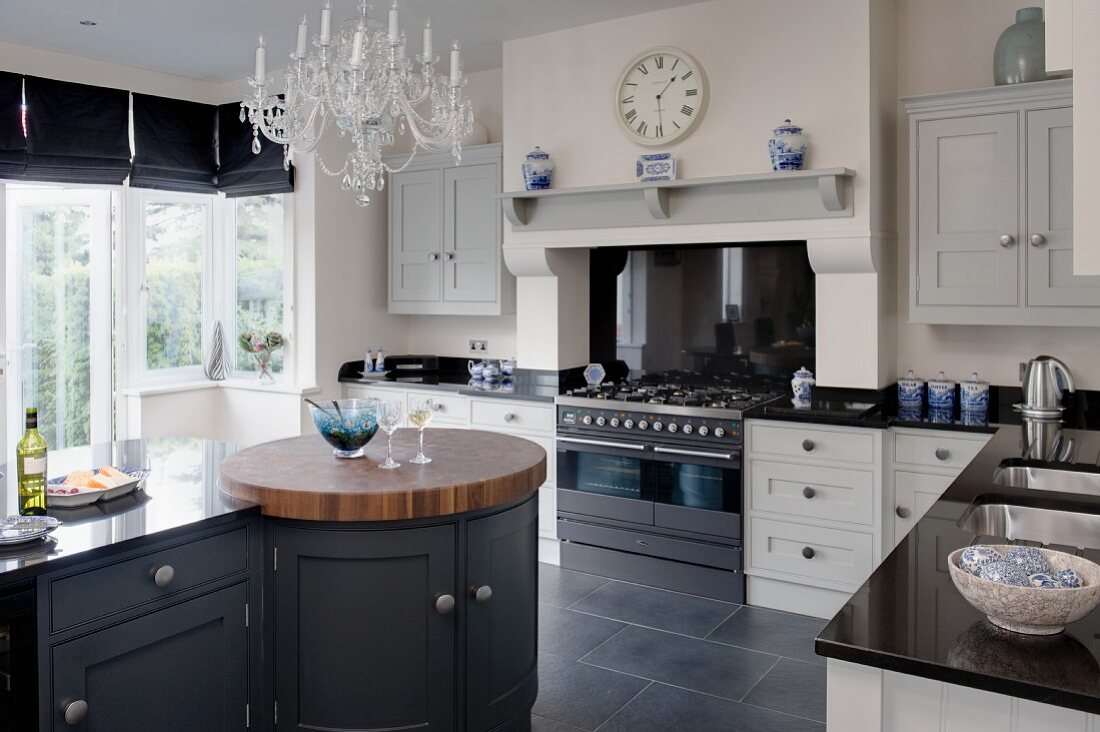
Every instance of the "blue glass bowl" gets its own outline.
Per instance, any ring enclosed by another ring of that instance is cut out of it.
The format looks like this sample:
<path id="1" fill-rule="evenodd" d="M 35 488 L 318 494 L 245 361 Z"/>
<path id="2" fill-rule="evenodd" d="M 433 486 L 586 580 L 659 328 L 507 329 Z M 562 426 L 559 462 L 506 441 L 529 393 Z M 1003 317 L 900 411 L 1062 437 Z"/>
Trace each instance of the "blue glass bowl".
<path id="1" fill-rule="evenodd" d="M 312 404 L 308 405 L 315 426 L 324 439 L 334 448 L 333 453 L 337 458 L 355 458 L 364 456 L 363 447 L 373 438 L 378 429 L 378 401 L 373 399 L 343 399 L 321 403 L 320 408 Z"/>

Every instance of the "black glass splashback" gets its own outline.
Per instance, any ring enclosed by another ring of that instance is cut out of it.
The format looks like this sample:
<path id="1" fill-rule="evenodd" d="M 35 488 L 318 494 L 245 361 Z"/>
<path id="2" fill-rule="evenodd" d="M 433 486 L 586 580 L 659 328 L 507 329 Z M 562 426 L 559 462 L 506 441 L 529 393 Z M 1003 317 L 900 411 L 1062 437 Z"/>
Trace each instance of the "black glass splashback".
<path id="1" fill-rule="evenodd" d="M 679 369 L 704 373 L 788 376 L 802 366 L 815 369 L 815 289 L 805 241 L 753 245 L 595 248 L 590 252 L 590 357 L 593 362 L 625 361 L 633 371 L 649 373 Z"/>

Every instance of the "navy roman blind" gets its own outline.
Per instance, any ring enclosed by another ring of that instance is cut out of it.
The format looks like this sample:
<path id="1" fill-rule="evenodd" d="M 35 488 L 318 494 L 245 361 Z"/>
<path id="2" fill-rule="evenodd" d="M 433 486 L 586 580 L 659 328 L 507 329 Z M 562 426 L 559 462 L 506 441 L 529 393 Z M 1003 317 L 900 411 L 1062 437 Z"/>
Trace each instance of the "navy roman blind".
<path id="1" fill-rule="evenodd" d="M 22 178 L 26 165 L 26 142 L 23 126 L 22 99 L 23 95 L 23 78 L 21 74 L 0 71 L 0 178 Z"/>
<path id="2" fill-rule="evenodd" d="M 283 166 L 283 147 L 273 143 L 260 135 L 261 151 L 258 155 L 252 152 L 253 134 L 252 126 L 248 121 L 241 122 L 239 117 L 241 109 L 239 102 L 219 105 L 218 112 L 219 159 L 218 190 L 228 197 L 239 197 L 291 192 L 293 188 L 293 165 L 287 171 Z"/>
<path id="3" fill-rule="evenodd" d="M 184 192 L 217 193 L 216 127 L 218 110 L 216 106 L 187 101 L 133 93 L 134 157 L 130 181 L 130 186 Z"/>
<path id="4" fill-rule="evenodd" d="M 129 118 L 129 92 L 30 76 L 24 78 L 27 113 L 27 153 L 26 180 L 72 183 L 121 184 L 130 172 Z"/>

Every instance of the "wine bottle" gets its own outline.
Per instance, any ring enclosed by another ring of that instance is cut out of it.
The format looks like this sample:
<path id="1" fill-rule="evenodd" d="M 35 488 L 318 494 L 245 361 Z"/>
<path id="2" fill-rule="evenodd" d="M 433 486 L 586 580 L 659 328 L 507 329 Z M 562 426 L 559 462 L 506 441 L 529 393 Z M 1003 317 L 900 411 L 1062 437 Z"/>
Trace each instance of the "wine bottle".
<path id="1" fill-rule="evenodd" d="M 26 430 L 16 449 L 19 505 L 19 515 L 46 515 L 46 509 L 47 443 L 37 430 L 38 420 L 37 409 L 29 406 L 26 411 Z"/>

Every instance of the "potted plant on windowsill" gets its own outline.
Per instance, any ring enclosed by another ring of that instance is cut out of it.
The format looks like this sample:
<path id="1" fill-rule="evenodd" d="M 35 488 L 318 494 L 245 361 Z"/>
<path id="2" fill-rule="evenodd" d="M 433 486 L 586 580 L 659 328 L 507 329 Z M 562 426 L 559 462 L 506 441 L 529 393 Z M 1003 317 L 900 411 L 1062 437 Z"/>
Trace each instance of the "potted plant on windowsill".
<path id="1" fill-rule="evenodd" d="M 274 353 L 283 347 L 284 339 L 281 333 L 273 331 L 254 330 L 243 332 L 239 335 L 238 344 L 242 351 L 251 355 L 255 360 L 259 368 L 258 379 L 260 383 L 269 384 L 274 383 L 275 379 L 270 367 L 270 363 Z"/>

